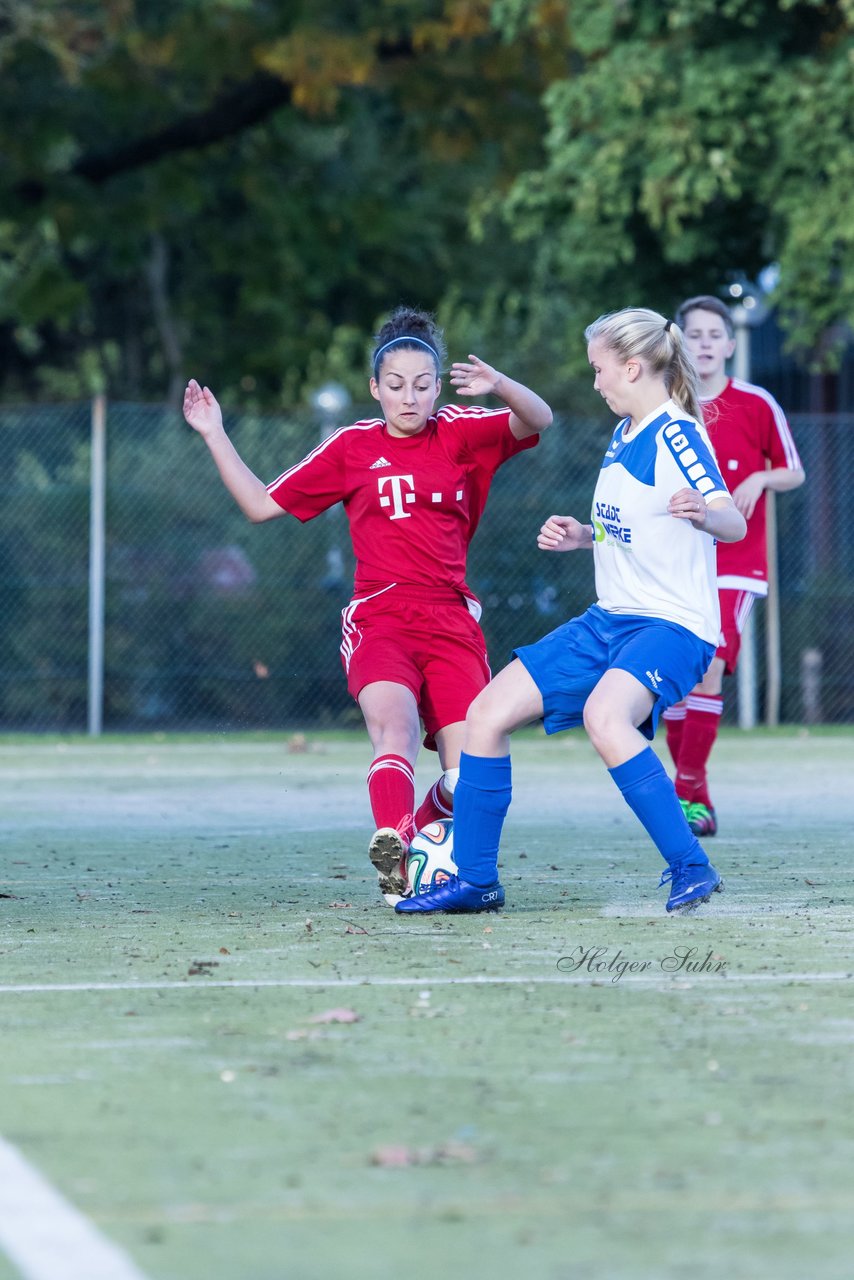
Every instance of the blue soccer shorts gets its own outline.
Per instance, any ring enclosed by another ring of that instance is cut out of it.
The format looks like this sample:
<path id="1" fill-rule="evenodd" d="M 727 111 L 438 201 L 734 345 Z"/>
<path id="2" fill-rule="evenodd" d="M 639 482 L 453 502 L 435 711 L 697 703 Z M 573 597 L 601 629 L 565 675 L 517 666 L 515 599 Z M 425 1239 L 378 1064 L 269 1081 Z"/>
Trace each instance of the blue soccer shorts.
<path id="1" fill-rule="evenodd" d="M 594 604 L 583 614 L 562 625 L 536 643 L 513 650 L 538 687 L 543 699 L 545 732 L 551 734 L 582 725 L 585 701 L 606 671 L 617 668 L 628 672 L 656 696 L 650 717 L 639 727 L 644 736 L 652 740 L 661 711 L 684 697 L 703 678 L 714 655 L 716 647 L 677 624 L 638 615 L 617 615 Z"/>

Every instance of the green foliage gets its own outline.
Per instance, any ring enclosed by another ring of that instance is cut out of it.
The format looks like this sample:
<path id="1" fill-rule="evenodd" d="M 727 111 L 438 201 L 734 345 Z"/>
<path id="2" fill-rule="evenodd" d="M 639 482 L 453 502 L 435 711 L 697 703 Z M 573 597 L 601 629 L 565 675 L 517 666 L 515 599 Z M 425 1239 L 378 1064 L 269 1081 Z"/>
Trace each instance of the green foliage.
<path id="1" fill-rule="evenodd" d="M 472 260 L 465 227 L 471 194 L 518 166 L 504 157 L 531 155 L 540 127 L 543 78 L 538 60 L 488 34 L 488 6 L 464 0 L 418 5 L 381 1 L 345 8 L 329 1 L 312 7 L 179 3 L 168 6 L 43 7 L 38 17 L 14 6 L 0 54 L 7 90 L 0 108 L 0 137 L 9 143 L 1 184 L 13 210 L 9 245 L 0 240 L 0 324 L 7 315 L 14 354 L 6 375 L 6 395 L 39 395 L 56 383 L 56 369 L 76 370 L 78 393 L 88 390 L 83 355 L 118 340 L 120 364 L 101 359 L 111 395 L 161 397 L 196 370 L 223 393 L 269 406 L 293 405 L 313 383 L 321 356 L 344 333 L 359 333 L 344 380 L 364 375 L 364 346 L 380 314 L 407 297 L 435 308 L 449 280 L 464 274 L 473 292 L 493 273 L 489 259 Z M 44 262 L 22 253 L 44 223 L 56 230 Z M 27 351 L 17 342 L 12 319 L 37 327 L 38 350 Z"/>
<path id="2" fill-rule="evenodd" d="M 32 4 L 7 0 L 1 32 L 0 171 L 0 343 L 4 351 L 3 399 L 84 395 L 103 385 L 113 397 L 174 399 L 187 374 L 199 373 L 229 399 L 289 411 L 328 375 L 327 356 L 353 395 L 363 386 L 365 348 L 380 316 L 403 299 L 439 310 L 461 350 L 471 345 L 462 318 L 496 361 L 523 359 L 548 395 L 566 394 L 580 370 L 582 325 L 605 308 L 639 300 L 667 308 L 687 291 L 719 290 L 729 272 L 752 276 L 769 261 L 781 264 L 779 305 L 794 345 L 815 363 L 831 360 L 852 310 L 851 0 L 675 0 L 666 6 L 640 0 L 604 5 L 597 0 L 370 0 L 357 4 L 256 5 L 244 0 L 177 0 L 170 4 Z"/>
<path id="3" fill-rule="evenodd" d="M 500 211 L 515 236 L 535 246 L 535 288 L 555 280 L 598 310 L 644 301 L 666 307 L 702 287 L 716 293 L 728 271 L 754 276 L 766 262 L 778 261 L 783 275 L 778 300 L 791 340 L 818 361 L 833 359 L 827 330 L 854 315 L 854 217 L 850 208 L 852 111 L 850 6 L 777 3 L 766 0 L 686 0 L 666 8 L 637 1 L 618 6 L 573 5 L 574 43 L 583 60 L 550 85 L 544 100 L 549 119 L 545 163 L 519 175 L 508 196 L 495 195 L 483 202 L 479 216 Z M 841 328 L 834 336 L 837 346 L 846 338 Z"/>

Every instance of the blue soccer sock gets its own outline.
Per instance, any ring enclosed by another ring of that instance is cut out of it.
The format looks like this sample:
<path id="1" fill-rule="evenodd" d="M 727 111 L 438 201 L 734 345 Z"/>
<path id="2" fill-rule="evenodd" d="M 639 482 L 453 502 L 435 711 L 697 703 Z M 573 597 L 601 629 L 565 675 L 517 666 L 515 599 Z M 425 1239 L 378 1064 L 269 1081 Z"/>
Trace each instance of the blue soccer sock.
<path id="1" fill-rule="evenodd" d="M 671 780 L 651 747 L 646 747 L 636 756 L 609 771 L 627 803 L 636 815 L 670 867 L 683 863 L 695 865 L 708 865 L 708 858 L 695 835 L 691 831 Z"/>
<path id="2" fill-rule="evenodd" d="M 463 752 L 460 761 L 460 775 L 454 793 L 454 859 L 461 879 L 478 887 L 489 887 L 498 880 L 498 853 L 502 827 L 511 799 L 511 760 L 509 755 L 497 758 L 473 756 Z"/>

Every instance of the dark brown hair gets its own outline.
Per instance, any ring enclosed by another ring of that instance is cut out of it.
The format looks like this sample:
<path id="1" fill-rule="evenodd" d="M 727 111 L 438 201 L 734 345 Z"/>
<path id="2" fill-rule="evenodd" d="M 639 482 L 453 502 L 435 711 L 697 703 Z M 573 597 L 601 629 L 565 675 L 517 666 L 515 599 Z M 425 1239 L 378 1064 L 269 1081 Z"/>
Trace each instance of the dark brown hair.
<path id="1" fill-rule="evenodd" d="M 375 337 L 375 342 L 371 363 L 374 379 L 378 378 L 382 358 L 388 349 L 429 349 L 435 362 L 437 378 L 440 374 L 446 355 L 442 331 L 437 325 L 433 316 L 427 312 L 406 306 L 399 306 L 392 314 Z"/>

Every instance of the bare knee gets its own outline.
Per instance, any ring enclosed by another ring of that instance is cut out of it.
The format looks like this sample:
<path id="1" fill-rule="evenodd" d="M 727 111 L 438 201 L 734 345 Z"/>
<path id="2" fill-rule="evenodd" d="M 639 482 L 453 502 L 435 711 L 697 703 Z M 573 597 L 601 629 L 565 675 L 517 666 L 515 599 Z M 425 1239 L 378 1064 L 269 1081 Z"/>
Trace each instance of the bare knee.
<path id="1" fill-rule="evenodd" d="M 583 724 L 592 744 L 599 754 L 603 754 L 603 749 L 607 744 L 610 734 L 609 726 L 612 716 L 608 708 L 590 698 L 585 705 L 583 712 Z"/>
<path id="2" fill-rule="evenodd" d="M 370 736 L 375 755 L 395 754 L 414 761 L 418 753 L 420 742 L 420 734 L 416 726 L 397 721 L 391 721 L 378 725 L 373 725 Z"/>
<path id="3" fill-rule="evenodd" d="M 584 706 L 583 719 L 584 727 L 594 748 L 600 756 L 607 760 L 620 753 L 627 733 L 634 733 L 634 727 L 624 708 L 615 705 L 604 699 L 598 698 L 593 694 Z"/>
<path id="4" fill-rule="evenodd" d="M 708 696 L 718 696 L 722 693 L 725 664 L 723 659 L 715 657 L 701 682 L 696 686 L 694 691 Z"/>
<path id="5" fill-rule="evenodd" d="M 379 715 L 375 714 L 365 715 L 366 726 L 375 756 L 390 754 L 399 755 L 414 762 L 420 743 L 420 728 L 418 719 L 403 711 L 393 710 L 388 713 Z"/>
<path id="6" fill-rule="evenodd" d="M 503 749 L 512 726 L 507 724 L 507 709 L 501 698 L 496 695 L 490 686 L 486 686 L 470 705 L 466 717 L 465 750 L 472 754 L 490 755 Z"/>

